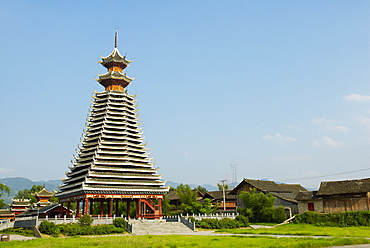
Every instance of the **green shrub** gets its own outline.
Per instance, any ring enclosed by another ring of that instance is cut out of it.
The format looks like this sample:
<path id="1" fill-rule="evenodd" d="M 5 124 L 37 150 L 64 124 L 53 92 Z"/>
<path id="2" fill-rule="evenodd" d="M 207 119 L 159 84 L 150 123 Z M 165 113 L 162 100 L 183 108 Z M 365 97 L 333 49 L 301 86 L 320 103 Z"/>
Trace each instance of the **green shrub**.
<path id="1" fill-rule="evenodd" d="M 195 221 L 196 225 L 196 227 L 200 228 L 209 229 L 231 229 L 238 228 L 243 225 L 237 220 L 235 220 L 228 218 L 223 218 L 222 220 L 214 219 L 203 219 L 199 221 Z"/>
<path id="2" fill-rule="evenodd" d="M 281 207 L 279 207 L 275 209 L 274 208 L 273 222 L 280 223 L 284 222 L 287 218 L 287 216 L 283 207 L 279 206 Z"/>
<path id="3" fill-rule="evenodd" d="M 334 226 L 338 227 L 359 226 L 370 226 L 370 211 L 351 211 L 339 213 L 334 213 L 322 214 L 314 212 L 308 211 L 304 213 L 296 215 L 295 220 L 294 218 L 294 223 L 302 223 L 313 224 L 319 226 Z"/>
<path id="4" fill-rule="evenodd" d="M 42 221 L 38 228 L 40 232 L 45 234 L 50 235 L 57 236 L 60 232 L 59 228 L 54 224 L 56 223 L 46 221 Z"/>
<path id="5" fill-rule="evenodd" d="M 245 216 L 241 215 L 237 215 L 239 216 L 236 216 L 235 221 L 236 219 L 239 223 L 241 228 L 242 227 L 248 227 L 249 225 L 249 219 Z"/>
<path id="6" fill-rule="evenodd" d="M 99 235 L 115 233 L 122 233 L 126 230 L 123 228 L 118 228 L 113 225 L 95 225 L 97 226 L 80 225 L 76 223 L 71 223 L 67 224 L 64 224 L 58 225 L 59 229 L 61 233 L 68 236 L 85 235 Z"/>
<path id="7" fill-rule="evenodd" d="M 30 230 L 23 228 L 8 228 L 1 230 L 2 233 L 13 234 L 17 234 L 25 236 L 32 236 L 30 237 L 34 236 L 34 234 L 32 230 Z"/>
<path id="8" fill-rule="evenodd" d="M 89 215 L 84 215 L 79 219 L 78 223 L 83 226 L 90 226 L 92 224 L 93 220 L 91 216 Z"/>
<path id="9" fill-rule="evenodd" d="M 126 222 L 123 218 L 115 218 L 113 221 L 113 225 L 116 227 L 121 228 L 125 228 Z"/>
<path id="10" fill-rule="evenodd" d="M 63 229 L 62 233 L 68 236 L 72 236 L 79 235 L 80 229 L 80 225 L 79 225 L 75 223 L 71 223 L 63 225 Z"/>

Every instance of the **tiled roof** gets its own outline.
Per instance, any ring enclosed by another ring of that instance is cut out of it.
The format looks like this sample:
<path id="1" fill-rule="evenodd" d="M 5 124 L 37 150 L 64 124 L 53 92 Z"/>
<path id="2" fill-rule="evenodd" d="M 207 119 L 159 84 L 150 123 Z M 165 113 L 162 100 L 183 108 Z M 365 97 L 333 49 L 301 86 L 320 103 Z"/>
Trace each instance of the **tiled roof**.
<path id="1" fill-rule="evenodd" d="M 243 185 L 248 184 L 255 188 L 259 191 L 272 192 L 281 192 L 279 193 L 288 192 L 296 194 L 297 194 L 301 191 L 307 191 L 306 189 L 299 184 L 278 184 L 273 181 L 257 180 L 249 179 L 245 179 L 240 183 L 228 194 L 236 194 L 237 192 Z"/>
<path id="2" fill-rule="evenodd" d="M 14 216 L 14 213 L 11 212 L 10 209 L 0 209 L 0 216 Z"/>
<path id="3" fill-rule="evenodd" d="M 170 190 L 166 195 L 168 200 L 179 200 L 179 195 L 178 195 L 176 190 Z"/>
<path id="4" fill-rule="evenodd" d="M 53 193 L 49 191 L 44 188 L 42 190 L 36 193 L 36 196 L 43 196 L 52 197 L 54 194 Z"/>
<path id="5" fill-rule="evenodd" d="M 38 213 L 41 214 L 46 214 L 52 210 L 56 208 L 60 207 L 60 204 L 54 204 L 38 209 L 39 210 L 35 209 L 34 208 L 22 213 L 17 215 L 16 217 L 20 217 L 33 216 L 37 215 Z M 63 205 L 63 209 L 67 210 L 68 209 L 64 206 Z"/>
<path id="6" fill-rule="evenodd" d="M 317 195 L 327 195 L 342 194 L 359 193 L 363 193 L 370 192 L 370 178 L 365 178 L 367 179 L 350 180 L 340 181 L 333 181 L 321 182 L 321 184 L 318 192 Z"/>
<path id="7" fill-rule="evenodd" d="M 209 198 L 217 200 L 222 200 L 223 198 L 223 191 L 210 191 L 212 192 L 207 192 L 204 196 L 204 198 Z M 225 190 L 225 199 L 235 199 L 235 196 L 233 195 L 229 195 L 229 192 L 232 190 Z"/>
<path id="8" fill-rule="evenodd" d="M 278 192 L 271 192 L 272 195 L 278 198 L 288 201 L 296 203 L 297 201 L 295 200 L 296 194 L 288 192 L 282 192 L 284 193 Z"/>
<path id="9" fill-rule="evenodd" d="M 317 196 L 317 192 L 319 191 L 303 191 L 299 192 L 295 199 L 298 201 L 311 200 L 317 199 L 318 198 Z"/>

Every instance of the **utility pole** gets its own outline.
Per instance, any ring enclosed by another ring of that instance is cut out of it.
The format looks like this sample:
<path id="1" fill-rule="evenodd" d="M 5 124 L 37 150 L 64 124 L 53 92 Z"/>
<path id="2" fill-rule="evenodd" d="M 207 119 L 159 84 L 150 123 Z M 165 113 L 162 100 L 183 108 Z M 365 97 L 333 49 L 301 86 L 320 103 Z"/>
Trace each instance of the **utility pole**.
<path id="1" fill-rule="evenodd" d="M 223 193 L 223 210 L 226 211 L 225 198 L 225 185 L 223 184 L 227 181 L 224 179 L 219 181 L 222 183 Z"/>

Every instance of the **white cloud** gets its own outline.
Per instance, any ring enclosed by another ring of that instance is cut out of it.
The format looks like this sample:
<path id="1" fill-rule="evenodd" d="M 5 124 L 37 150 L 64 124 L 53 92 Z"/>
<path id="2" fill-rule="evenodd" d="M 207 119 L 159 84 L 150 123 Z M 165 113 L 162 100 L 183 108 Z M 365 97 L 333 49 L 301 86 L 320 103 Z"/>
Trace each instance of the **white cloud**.
<path id="1" fill-rule="evenodd" d="M 344 126 L 326 126 L 325 128 L 328 130 L 336 131 L 346 133 L 350 130 L 348 127 Z"/>
<path id="2" fill-rule="evenodd" d="M 348 101 L 367 102 L 370 102 L 370 96 L 365 95 L 355 94 L 354 93 L 349 95 L 348 95 L 343 98 Z"/>
<path id="3" fill-rule="evenodd" d="M 182 153 L 186 156 L 188 156 L 188 153 L 189 152 L 185 151 Z"/>
<path id="4" fill-rule="evenodd" d="M 15 171 L 12 169 L 0 168 L 0 174 L 5 174 L 10 173 Z"/>
<path id="5" fill-rule="evenodd" d="M 280 133 L 276 133 L 276 134 L 272 136 L 270 135 L 266 135 L 262 137 L 263 139 L 268 140 L 274 140 L 279 143 L 289 142 L 293 142 L 297 140 L 294 138 L 289 137 L 281 135 Z"/>
<path id="6" fill-rule="evenodd" d="M 322 118 L 318 118 L 316 119 L 312 119 L 312 121 L 314 124 L 321 125 L 325 130 L 341 132 L 345 133 L 349 132 L 350 128 L 340 124 L 343 124 L 343 121 L 337 121 L 329 119 Z"/>
<path id="7" fill-rule="evenodd" d="M 313 144 L 316 146 L 327 145 L 325 146 L 333 147 L 337 147 L 345 145 L 343 141 L 337 141 L 327 136 L 324 137 L 322 139 L 318 140 L 313 140 Z"/>

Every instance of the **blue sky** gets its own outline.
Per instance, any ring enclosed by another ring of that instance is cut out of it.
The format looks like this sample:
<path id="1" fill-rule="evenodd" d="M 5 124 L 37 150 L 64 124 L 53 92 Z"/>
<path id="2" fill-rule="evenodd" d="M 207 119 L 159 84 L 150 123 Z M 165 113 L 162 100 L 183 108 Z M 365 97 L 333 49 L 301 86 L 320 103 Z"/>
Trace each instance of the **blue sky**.
<path id="1" fill-rule="evenodd" d="M 0 8 L 1 108 L 0 177 L 27 177 L 34 181 L 63 178 L 81 136 L 93 91 L 104 91 L 94 79 L 107 70 L 98 63 L 100 56 L 107 56 L 113 49 L 115 28 L 119 29 L 119 51 L 134 61 L 126 71 L 128 77 L 136 77 L 128 89 L 131 94 L 138 93 L 139 107 L 144 135 L 164 179 L 181 183 L 216 184 L 222 179 L 232 180 L 230 163 L 237 163 L 237 178 L 268 179 L 288 183 L 301 183 L 304 187 L 317 188 L 322 180 L 339 180 L 370 177 L 370 1 L 92 1 L 88 3 L 72 1 L 3 1 Z"/>

